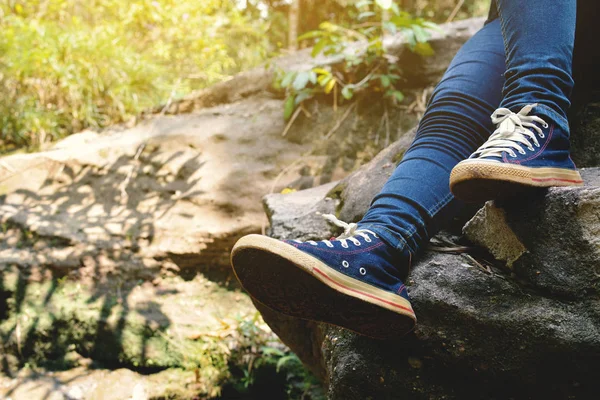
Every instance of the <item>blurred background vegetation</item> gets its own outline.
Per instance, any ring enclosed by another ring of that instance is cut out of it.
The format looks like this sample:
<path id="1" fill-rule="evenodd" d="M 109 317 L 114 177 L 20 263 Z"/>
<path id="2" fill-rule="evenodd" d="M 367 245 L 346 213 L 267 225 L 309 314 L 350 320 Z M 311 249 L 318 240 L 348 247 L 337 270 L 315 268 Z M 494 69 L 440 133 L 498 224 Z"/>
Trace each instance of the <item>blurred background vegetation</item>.
<path id="1" fill-rule="evenodd" d="M 0 0 L 0 151 L 30 150 L 87 127 L 102 127 L 131 119 L 144 110 L 210 85 L 243 70 L 256 66 L 269 58 L 295 49 L 299 45 L 296 39 L 302 33 L 317 29 L 324 20 L 347 27 L 357 20 L 356 0 L 22 0 Z M 414 16 L 437 22 L 486 14 L 490 0 L 397 0 L 398 7 Z"/>

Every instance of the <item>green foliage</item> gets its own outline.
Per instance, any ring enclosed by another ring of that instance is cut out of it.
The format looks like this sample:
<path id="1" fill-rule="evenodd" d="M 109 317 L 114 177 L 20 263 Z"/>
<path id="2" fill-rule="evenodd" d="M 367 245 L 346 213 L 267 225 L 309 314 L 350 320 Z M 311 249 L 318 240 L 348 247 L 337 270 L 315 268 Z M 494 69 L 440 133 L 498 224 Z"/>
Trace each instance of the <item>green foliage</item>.
<path id="1" fill-rule="evenodd" d="M 336 105 L 341 101 L 349 101 L 362 92 L 380 93 L 390 101 L 396 104 L 404 101 L 404 95 L 399 87 L 402 80 L 401 66 L 397 64 L 396 59 L 385 50 L 384 39 L 387 35 L 402 34 L 411 50 L 423 56 L 428 56 L 434 53 L 428 42 L 430 30 L 438 29 L 436 25 L 421 18 L 415 18 L 399 9 L 398 5 L 391 0 L 361 0 L 356 5 L 358 12 L 354 27 L 347 28 L 330 22 L 322 22 L 318 30 L 307 32 L 298 39 L 314 41 L 312 57 L 316 58 L 322 54 L 326 56 L 339 56 L 343 59 L 333 66 L 319 66 L 306 71 L 279 72 L 274 86 L 285 91 L 287 95 L 284 114 L 286 120 L 290 119 L 295 111 L 303 102 L 323 94 L 328 95 L 332 94 Z"/>
<path id="2" fill-rule="evenodd" d="M 234 3 L 217 0 L 189 1 L 163 0 L 135 0 L 126 2 L 114 0 L 22 0 L 0 3 L 0 145 L 4 148 L 38 145 L 87 127 L 100 127 L 128 119 L 145 109 L 164 102 L 171 96 L 180 96 L 198 88 L 204 87 L 264 60 L 271 46 L 265 36 L 266 24 L 261 20 L 250 19 Z"/>
<path id="3" fill-rule="evenodd" d="M 281 378 L 288 399 L 325 399 L 321 384 L 314 376 L 307 371 L 297 356 L 281 346 L 278 342 L 273 341 L 273 337 L 259 326 L 264 323 L 258 311 L 252 319 L 238 320 L 237 332 L 241 340 L 243 351 L 230 358 L 230 371 L 234 371 L 228 382 L 233 385 L 238 393 L 249 393 L 253 386 L 259 384 L 261 380 L 272 380 L 273 376 L 269 377 L 264 376 L 264 371 L 271 371 Z M 236 381 L 235 371 L 241 371 Z"/>

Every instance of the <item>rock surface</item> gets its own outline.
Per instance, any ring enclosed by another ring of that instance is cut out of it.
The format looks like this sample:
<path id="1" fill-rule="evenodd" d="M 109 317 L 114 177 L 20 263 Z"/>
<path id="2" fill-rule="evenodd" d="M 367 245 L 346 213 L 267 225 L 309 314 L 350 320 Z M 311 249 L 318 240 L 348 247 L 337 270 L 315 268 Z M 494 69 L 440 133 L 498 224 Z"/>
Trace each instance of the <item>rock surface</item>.
<path id="1" fill-rule="evenodd" d="M 0 395 L 6 400 L 17 399 L 72 400 L 147 400 L 153 398 L 160 398 L 166 395 L 179 398 L 193 398 L 194 392 L 185 388 L 189 381 L 193 381 L 193 372 L 178 372 L 168 371 L 150 376 L 141 375 L 126 369 L 111 370 L 89 370 L 84 367 L 79 367 L 71 370 L 51 373 L 44 375 L 23 372 L 13 378 L 0 377 Z"/>
<path id="2" fill-rule="evenodd" d="M 578 189 L 554 188 L 545 195 L 541 193 L 527 201 L 521 201 L 503 204 L 505 219 L 499 219 L 492 216 L 498 213 L 499 209 L 489 202 L 465 228 L 467 236 L 473 241 L 477 241 L 493 253 L 507 254 L 515 249 L 513 242 L 507 241 L 505 237 L 511 237 L 523 246 L 520 256 L 510 260 L 515 274 L 528 282 L 536 288 L 558 298 L 579 299 L 597 295 L 600 288 L 600 174 L 597 168 L 580 170 L 587 186 Z M 504 237 L 498 242 L 488 231 L 505 232 Z"/>
<path id="3" fill-rule="evenodd" d="M 427 251 L 414 267 L 409 278 L 409 290 L 419 321 L 415 334 L 389 342 L 372 340 L 335 327 L 293 319 L 257 305 L 269 325 L 327 385 L 330 399 L 400 398 L 421 399 L 481 399 L 594 398 L 600 387 L 594 372 L 600 356 L 600 300 L 598 294 L 600 255 L 600 168 L 590 168 L 582 171 L 587 186 L 578 188 L 556 188 L 504 206 L 503 212 L 488 203 L 465 229 L 471 239 L 492 253 L 504 257 L 504 261 L 499 261 L 477 249 L 467 254 L 452 254 Z M 336 212 L 348 221 L 356 220 L 364 213 L 370 200 L 391 172 L 382 167 L 397 160 L 405 147 L 403 139 L 332 189 L 324 188 L 320 191 L 340 202 Z M 288 201 L 298 211 L 304 194 L 300 192 L 278 197 L 268 196 L 265 200 L 272 223 L 271 232 L 278 237 L 289 237 L 291 233 L 307 237 L 327 237 L 332 231 L 323 234 L 323 226 L 314 213 L 299 226 L 289 229 L 285 212 Z M 327 203 L 312 196 L 305 209 L 313 210 Z M 497 240 L 498 233 L 510 236 L 510 240 Z M 584 149 L 574 148 L 574 154 L 582 154 Z"/>
<path id="4" fill-rule="evenodd" d="M 247 233 L 260 232 L 264 217 L 259 198 L 273 189 L 273 180 L 284 166 L 291 164 L 308 146 L 282 139 L 281 101 L 266 97 L 258 97 L 185 115 L 156 117 L 130 129 L 113 129 L 103 133 L 85 132 L 67 138 L 48 151 L 7 156 L 0 161 L 0 224 L 0 369 L 11 376 L 27 365 L 64 369 L 80 365 L 71 358 L 76 353 L 95 367 L 124 367 L 151 372 L 182 368 L 203 370 L 197 377 L 186 375 L 179 399 L 196 395 L 215 397 L 226 377 L 227 362 L 243 355 L 248 346 L 242 324 L 255 319 L 256 311 L 248 297 L 237 287 L 229 268 L 228 251 L 236 239 Z M 262 340 L 276 340 L 265 324 L 257 327 Z M 252 117 L 260 109 L 261 117 Z M 13 399 L 28 398 L 11 395 Z"/>

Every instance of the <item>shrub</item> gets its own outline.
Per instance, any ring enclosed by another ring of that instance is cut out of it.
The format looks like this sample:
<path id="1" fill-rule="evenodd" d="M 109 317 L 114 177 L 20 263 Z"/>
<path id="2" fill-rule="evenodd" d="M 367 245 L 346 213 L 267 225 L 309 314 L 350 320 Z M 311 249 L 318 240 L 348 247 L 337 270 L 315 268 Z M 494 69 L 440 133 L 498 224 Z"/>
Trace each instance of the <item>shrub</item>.
<path id="1" fill-rule="evenodd" d="M 263 61 L 271 48 L 264 34 L 266 27 L 263 21 L 250 19 L 237 8 L 235 3 L 216 0 L 188 1 L 162 0 L 135 0 L 126 2 L 114 0 L 24 0 L 17 2 L 3 2 L 0 6 L 0 145 L 3 150 L 25 146 L 36 146 L 87 127 L 100 127 L 127 119 L 144 109 L 165 101 L 172 95 L 180 96 Z"/>

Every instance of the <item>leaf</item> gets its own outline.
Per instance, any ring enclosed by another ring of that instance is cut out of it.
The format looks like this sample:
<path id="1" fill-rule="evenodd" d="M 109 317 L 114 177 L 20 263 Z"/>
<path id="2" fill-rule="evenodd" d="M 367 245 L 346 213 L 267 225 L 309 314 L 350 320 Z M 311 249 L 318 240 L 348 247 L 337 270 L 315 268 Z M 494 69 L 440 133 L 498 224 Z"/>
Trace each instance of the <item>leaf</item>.
<path id="1" fill-rule="evenodd" d="M 325 87 L 333 78 L 334 77 L 330 74 L 326 75 L 322 75 L 318 77 L 318 82 L 320 86 Z"/>
<path id="2" fill-rule="evenodd" d="M 422 26 L 427 29 L 439 32 L 440 33 L 445 33 L 443 29 L 437 24 L 429 21 L 426 21 L 422 23 Z"/>
<path id="3" fill-rule="evenodd" d="M 395 90 L 390 90 L 386 92 L 386 95 L 395 99 L 399 103 L 403 101 L 405 97 L 403 93 L 401 91 Z"/>
<path id="4" fill-rule="evenodd" d="M 326 94 L 330 94 L 334 88 L 337 82 L 335 79 L 331 79 L 326 85 L 325 88 L 325 92 Z"/>
<path id="5" fill-rule="evenodd" d="M 286 364 L 291 361 L 296 361 L 297 358 L 296 357 L 293 353 L 292 355 L 285 356 L 280 358 L 277 363 L 276 366 L 276 372 L 279 373 L 282 367 Z"/>
<path id="6" fill-rule="evenodd" d="M 335 32 L 341 30 L 343 30 L 340 26 L 327 21 L 320 23 L 319 28 L 322 30 L 330 33 Z"/>
<path id="7" fill-rule="evenodd" d="M 348 100 L 352 99 L 354 95 L 353 88 L 351 85 L 348 85 L 343 88 L 341 93 L 344 98 L 344 99 Z"/>
<path id="8" fill-rule="evenodd" d="M 315 71 L 313 70 L 312 70 L 308 72 L 309 76 L 309 81 L 314 85 L 318 84 L 317 83 L 317 75 Z"/>
<path id="9" fill-rule="evenodd" d="M 320 75 L 330 75 L 330 71 L 327 70 L 323 68 L 319 67 L 312 68 L 314 72 Z"/>
<path id="10" fill-rule="evenodd" d="M 290 72 L 286 73 L 281 82 L 281 86 L 284 88 L 288 88 L 292 82 L 295 77 L 296 73 L 297 72 Z"/>
<path id="11" fill-rule="evenodd" d="M 284 195 L 286 194 L 290 194 L 295 192 L 297 191 L 296 189 L 288 188 L 284 188 L 280 193 Z"/>
<path id="12" fill-rule="evenodd" d="M 384 24 L 383 25 L 385 30 L 389 32 L 390 34 L 395 35 L 397 32 L 397 27 L 393 22 L 387 21 L 389 22 L 384 22 Z"/>
<path id="13" fill-rule="evenodd" d="M 313 98 L 313 94 L 311 91 L 307 90 L 303 91 L 297 95 L 294 102 L 295 104 L 295 106 L 297 106 L 304 101 Z"/>
<path id="14" fill-rule="evenodd" d="M 321 30 L 316 30 L 314 31 L 310 31 L 303 34 L 298 37 L 298 41 L 300 41 L 317 38 L 322 37 L 329 34 L 328 33 Z"/>
<path id="15" fill-rule="evenodd" d="M 363 12 L 358 15 L 358 20 L 362 20 L 376 15 L 376 13 L 371 11 L 365 11 L 367 12 Z"/>
<path id="16" fill-rule="evenodd" d="M 294 90 L 299 91 L 305 88 L 306 88 L 310 78 L 310 72 L 303 71 L 298 73 L 292 85 L 294 89 Z"/>
<path id="17" fill-rule="evenodd" d="M 412 19 L 408 16 L 404 14 L 400 14 L 395 16 L 390 19 L 390 23 L 391 22 L 398 27 L 410 27 L 412 24 Z"/>
<path id="18" fill-rule="evenodd" d="M 361 0 L 363 1 L 359 1 L 356 5 L 357 8 L 363 8 L 361 7 L 369 6 L 373 4 L 373 1 L 371 0 Z"/>
<path id="19" fill-rule="evenodd" d="M 288 96 L 285 102 L 284 111 L 284 118 L 286 121 L 290 119 L 295 109 L 295 96 L 291 95 L 289 96 Z"/>
<path id="20" fill-rule="evenodd" d="M 260 349 L 264 356 L 265 355 L 273 355 L 279 357 L 284 357 L 285 353 L 279 349 L 269 346 L 264 346 Z M 297 191 L 294 189 L 286 188 L 281 192 L 284 194 L 283 192 L 287 190 L 288 192 L 289 193 Z"/>
<path id="21" fill-rule="evenodd" d="M 416 25 L 415 24 L 412 28 L 415 35 L 416 41 L 422 43 L 427 42 L 427 39 L 428 41 L 430 35 L 420 26 Z"/>
<path id="22" fill-rule="evenodd" d="M 412 50 L 413 51 L 418 54 L 422 56 L 432 56 L 434 53 L 434 51 L 430 44 L 431 43 L 424 42 L 426 43 L 420 42 L 422 43 L 417 43 Z"/>
<path id="23" fill-rule="evenodd" d="M 414 49 L 417 43 L 414 33 L 414 31 L 408 29 L 404 29 L 406 30 L 403 30 L 404 37 L 406 38 L 407 42 L 411 49 Z"/>
<path id="24" fill-rule="evenodd" d="M 375 2 L 378 6 L 384 10 L 390 10 L 392 6 L 393 2 L 393 0 L 375 0 Z"/>
<path id="25" fill-rule="evenodd" d="M 380 78 L 381 83 L 384 88 L 388 88 L 391 84 L 391 80 L 389 76 L 385 75 L 381 75 Z"/>
<path id="26" fill-rule="evenodd" d="M 312 58 L 316 58 L 324 49 L 330 45 L 331 45 L 331 41 L 326 38 L 322 38 L 315 44 L 311 53 Z"/>

